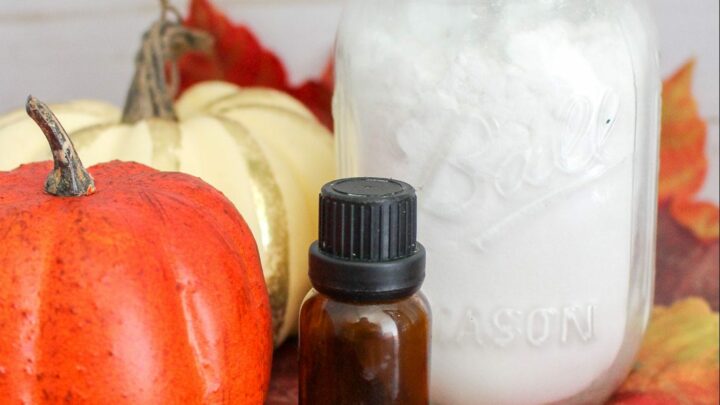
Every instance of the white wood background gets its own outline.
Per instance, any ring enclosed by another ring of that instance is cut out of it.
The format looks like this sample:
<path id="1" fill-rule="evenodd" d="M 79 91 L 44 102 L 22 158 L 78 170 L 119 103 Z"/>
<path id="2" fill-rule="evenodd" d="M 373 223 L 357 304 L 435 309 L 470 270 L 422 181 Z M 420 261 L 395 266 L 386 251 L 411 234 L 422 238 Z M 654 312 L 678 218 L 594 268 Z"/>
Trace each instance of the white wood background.
<path id="1" fill-rule="evenodd" d="M 0 5 L 0 112 L 20 107 L 29 93 L 52 102 L 78 98 L 97 98 L 121 105 L 131 76 L 133 55 L 138 45 L 140 33 L 157 17 L 158 1 L 151 0 L 1 0 Z M 652 0 L 660 32 L 663 72 L 666 77 L 690 57 L 698 58 L 695 86 L 695 92 L 700 102 L 703 115 L 710 124 L 708 151 L 711 157 L 711 169 L 707 184 L 701 195 L 706 199 L 718 201 L 719 168 L 718 163 L 719 92 L 718 65 L 720 45 L 718 41 L 720 12 L 718 0 Z M 251 26 L 265 44 L 283 57 L 295 82 L 320 72 L 330 54 L 342 0 L 214 0 L 215 4 L 224 9 L 235 19 Z M 174 0 L 180 10 L 186 10 L 187 0 Z"/>

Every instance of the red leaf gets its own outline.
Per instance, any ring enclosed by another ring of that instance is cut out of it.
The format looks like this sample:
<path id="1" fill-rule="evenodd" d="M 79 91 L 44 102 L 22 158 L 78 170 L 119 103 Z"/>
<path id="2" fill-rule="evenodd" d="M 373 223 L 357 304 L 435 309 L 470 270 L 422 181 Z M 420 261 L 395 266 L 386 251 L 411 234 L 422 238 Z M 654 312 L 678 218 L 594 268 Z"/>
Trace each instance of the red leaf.
<path id="1" fill-rule="evenodd" d="M 670 207 L 662 206 L 658 214 L 657 255 L 656 268 L 655 299 L 656 304 L 669 305 L 678 300 L 690 296 L 702 296 L 712 305 L 713 310 L 718 310 L 720 286 L 720 280 L 718 276 L 718 266 L 720 254 L 720 245 L 717 240 L 713 243 L 701 243 L 690 230 L 678 223 L 670 212 Z"/>
<path id="2" fill-rule="evenodd" d="M 332 130 L 332 121 L 331 106 L 333 83 L 331 63 L 318 81 L 311 80 L 295 88 L 289 85 L 286 68 L 279 57 L 264 47 L 247 26 L 234 23 L 222 12 L 214 7 L 209 0 L 192 0 L 185 24 L 191 27 L 204 30 L 212 35 L 215 40 L 214 53 L 210 55 L 194 53 L 184 56 L 179 63 L 181 82 L 180 93 L 195 83 L 208 80 L 224 80 L 245 87 L 255 86 L 272 88 L 288 93 L 301 101 L 313 112 L 320 122 Z"/>
<path id="3" fill-rule="evenodd" d="M 671 396 L 663 393 L 649 392 L 627 392 L 625 393 L 615 395 L 609 403 L 609 405 L 682 405 L 678 400 Z"/>
<path id="4" fill-rule="evenodd" d="M 180 62 L 181 84 L 181 91 L 200 81 L 218 79 L 226 80 L 242 86 L 255 86 L 270 87 L 285 91 L 287 84 L 287 75 L 284 67 L 277 57 L 263 47 L 253 33 L 245 26 L 233 24 L 222 12 L 218 10 L 207 0 L 193 0 L 190 4 L 190 9 L 185 24 L 190 27 L 201 29 L 211 34 L 215 41 L 215 48 L 212 54 L 205 54 L 193 53 L 182 58 Z"/>
<path id="5" fill-rule="evenodd" d="M 304 104 L 311 110 L 321 123 L 332 131 L 333 125 L 333 121 L 332 112 L 330 107 L 332 103 L 332 87 L 320 82 L 309 81 L 299 87 L 291 90 L 290 93 L 292 95 Z"/>
<path id="6" fill-rule="evenodd" d="M 334 59 L 330 58 L 321 79 L 321 84 L 328 88 L 328 89 L 332 89 L 334 86 L 335 73 L 334 70 Z"/>

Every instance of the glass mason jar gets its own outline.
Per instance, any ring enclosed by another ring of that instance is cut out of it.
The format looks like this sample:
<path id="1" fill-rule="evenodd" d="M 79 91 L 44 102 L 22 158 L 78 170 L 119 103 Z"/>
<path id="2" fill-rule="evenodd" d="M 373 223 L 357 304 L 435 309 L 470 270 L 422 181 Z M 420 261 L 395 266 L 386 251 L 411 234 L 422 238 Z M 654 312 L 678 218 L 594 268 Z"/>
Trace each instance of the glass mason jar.
<path id="1" fill-rule="evenodd" d="M 418 189 L 419 231 L 426 243 L 429 269 L 424 288 L 434 311 L 431 390 L 433 404 L 479 404 L 601 403 L 626 376 L 645 330 L 652 301 L 658 158 L 660 85 L 656 46 L 647 3 L 635 0 L 348 0 L 338 36 L 334 109 L 341 176 L 383 176 L 407 181 Z"/>

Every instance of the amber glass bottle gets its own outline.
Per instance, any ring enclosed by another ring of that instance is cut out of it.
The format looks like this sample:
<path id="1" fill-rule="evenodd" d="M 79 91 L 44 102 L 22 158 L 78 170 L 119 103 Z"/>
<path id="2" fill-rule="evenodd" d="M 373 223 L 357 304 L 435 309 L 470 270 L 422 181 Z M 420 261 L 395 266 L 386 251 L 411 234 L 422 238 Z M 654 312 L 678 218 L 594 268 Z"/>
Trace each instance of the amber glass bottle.
<path id="1" fill-rule="evenodd" d="M 394 180 L 371 178 L 337 180 L 323 187 L 320 198 L 320 225 L 319 240 L 310 247 L 310 277 L 314 288 L 303 303 L 300 316 L 299 358 L 300 362 L 299 384 L 301 405 L 399 404 L 410 405 L 428 404 L 429 353 L 430 347 L 430 310 L 426 299 L 419 291 L 424 278 L 425 250 L 416 240 L 416 198 L 414 189 L 408 184 Z"/>

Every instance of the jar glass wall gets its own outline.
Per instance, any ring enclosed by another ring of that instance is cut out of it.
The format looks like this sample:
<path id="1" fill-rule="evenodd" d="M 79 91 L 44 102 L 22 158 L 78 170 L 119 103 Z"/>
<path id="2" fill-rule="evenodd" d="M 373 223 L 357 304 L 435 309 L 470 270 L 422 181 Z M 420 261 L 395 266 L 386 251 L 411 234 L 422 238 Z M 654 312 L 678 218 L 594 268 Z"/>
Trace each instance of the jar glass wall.
<path id="1" fill-rule="evenodd" d="M 645 329 L 652 300 L 655 228 L 660 80 L 653 27 L 644 0 L 349 0 L 339 31 L 336 65 L 337 84 L 334 105 L 341 176 L 392 176 L 415 185 L 419 198 L 419 231 L 424 237 L 430 269 L 424 288 L 434 310 L 431 394 L 437 404 L 469 404 L 592 403 L 604 400 L 627 374 Z"/>

